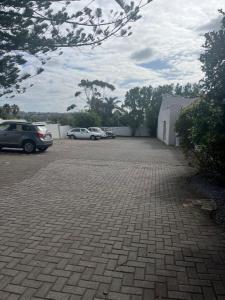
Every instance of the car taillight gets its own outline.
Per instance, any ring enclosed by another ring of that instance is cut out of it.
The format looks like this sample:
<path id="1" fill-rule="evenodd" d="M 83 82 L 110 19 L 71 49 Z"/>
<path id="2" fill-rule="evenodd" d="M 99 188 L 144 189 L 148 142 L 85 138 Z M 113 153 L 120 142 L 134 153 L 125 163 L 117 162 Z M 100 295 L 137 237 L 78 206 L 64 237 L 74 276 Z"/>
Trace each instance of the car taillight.
<path id="1" fill-rule="evenodd" d="M 38 138 L 45 138 L 45 134 L 41 132 L 38 131 L 37 134 Z"/>

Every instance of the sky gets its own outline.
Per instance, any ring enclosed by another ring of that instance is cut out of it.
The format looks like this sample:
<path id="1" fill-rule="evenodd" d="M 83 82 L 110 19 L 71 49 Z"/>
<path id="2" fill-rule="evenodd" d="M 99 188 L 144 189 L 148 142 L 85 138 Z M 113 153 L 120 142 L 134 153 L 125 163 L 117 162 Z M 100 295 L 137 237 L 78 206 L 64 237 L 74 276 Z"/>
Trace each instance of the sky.
<path id="1" fill-rule="evenodd" d="M 111 38 L 98 47 L 94 48 L 65 49 L 61 56 L 55 55 L 46 65 L 43 73 L 28 82 L 34 85 L 23 94 L 10 99 L 0 98 L 0 105 L 6 102 L 11 104 L 16 103 L 24 111 L 51 112 L 65 112 L 67 107 L 73 103 L 77 105 L 76 110 L 82 110 L 85 105 L 85 98 L 75 98 L 74 93 L 79 90 L 77 86 L 81 79 L 95 80 L 96 79 L 105 81 L 115 85 L 116 90 L 108 96 L 117 96 L 119 100 L 123 101 L 126 91 L 137 86 L 155 86 L 163 84 L 178 83 L 184 84 L 188 82 L 195 83 L 204 77 L 199 60 L 200 53 L 203 51 L 204 33 L 219 28 L 221 17 L 217 9 L 225 9 L 225 0 L 207 0 L 203 1 L 195 0 L 153 0 L 141 13 L 143 17 L 132 25 L 132 36 L 125 38 Z M 26 66 L 26 70 L 32 69 L 37 62 L 32 58 Z M 95 3 L 107 8 L 109 2 L 105 0 L 96 0 Z"/>

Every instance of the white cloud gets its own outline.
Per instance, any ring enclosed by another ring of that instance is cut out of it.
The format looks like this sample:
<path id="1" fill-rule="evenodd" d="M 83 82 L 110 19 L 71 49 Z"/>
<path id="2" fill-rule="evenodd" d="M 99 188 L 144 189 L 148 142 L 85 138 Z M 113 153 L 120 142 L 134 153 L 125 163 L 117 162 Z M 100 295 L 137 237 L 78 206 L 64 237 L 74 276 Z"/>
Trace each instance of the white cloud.
<path id="1" fill-rule="evenodd" d="M 67 106 L 75 102 L 79 108 L 83 108 L 84 100 L 75 100 L 74 94 L 77 89 L 77 85 L 81 79 L 87 79 L 92 80 L 97 79 L 107 81 L 118 87 L 114 93 L 122 100 L 126 91 L 134 86 L 151 85 L 155 86 L 161 84 L 176 82 L 182 83 L 191 82 L 196 82 L 202 78 L 201 67 L 200 63 L 198 59 L 204 39 L 199 32 L 199 28 L 208 28 L 207 26 L 215 23 L 219 16 L 218 9 L 224 8 L 224 0 L 209 0 L 204 2 L 195 0 L 175 0 L 171 1 L 165 0 L 156 0 L 143 9 L 143 18 L 133 25 L 133 35 L 128 38 L 114 38 L 107 41 L 101 46 L 92 50 L 87 48 L 75 49 L 66 49 L 63 55 L 53 58 L 45 67 L 45 71 L 40 75 L 33 79 L 34 86 L 28 90 L 25 94 L 12 98 L 11 102 L 16 102 L 23 110 L 30 111 L 55 111 L 64 112 Z M 162 60 L 168 64 L 171 68 L 164 70 L 155 70 L 141 67 L 136 64 L 141 63 L 133 58 L 138 55 L 143 56 L 143 61 L 148 62 L 155 60 Z M 106 1 L 98 1 L 104 5 Z M 9 99 L 1 99 L 6 102 Z"/>

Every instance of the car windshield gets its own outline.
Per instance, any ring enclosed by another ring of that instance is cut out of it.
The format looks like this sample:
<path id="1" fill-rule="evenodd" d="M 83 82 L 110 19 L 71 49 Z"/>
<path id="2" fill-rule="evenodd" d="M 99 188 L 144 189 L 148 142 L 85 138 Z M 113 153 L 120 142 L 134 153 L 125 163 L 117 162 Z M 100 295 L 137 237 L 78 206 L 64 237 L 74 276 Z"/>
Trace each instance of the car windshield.
<path id="1" fill-rule="evenodd" d="M 40 125 L 36 126 L 38 130 L 39 131 L 45 133 L 47 132 L 47 128 L 43 125 Z"/>

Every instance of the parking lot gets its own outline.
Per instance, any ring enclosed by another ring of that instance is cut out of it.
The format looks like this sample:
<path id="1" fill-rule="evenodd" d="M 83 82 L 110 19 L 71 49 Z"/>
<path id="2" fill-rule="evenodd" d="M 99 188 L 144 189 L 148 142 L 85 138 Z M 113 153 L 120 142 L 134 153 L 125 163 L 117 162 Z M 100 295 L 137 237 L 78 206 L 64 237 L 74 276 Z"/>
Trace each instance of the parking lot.
<path id="1" fill-rule="evenodd" d="M 201 196 L 196 194 L 189 187 L 187 179 L 193 171 L 186 163 L 178 149 L 167 147 L 157 140 L 141 138 L 118 138 L 114 140 L 59 140 L 46 152 L 27 155 L 17 150 L 0 151 L 1 185 L 0 196 L 1 211 L 0 220 L 0 299 L 61 299 L 81 299 L 140 300 L 163 299 L 216 299 L 220 300 L 225 299 L 225 236 L 223 230 L 212 222 L 207 214 L 189 204 L 192 199 L 197 199 Z"/>

